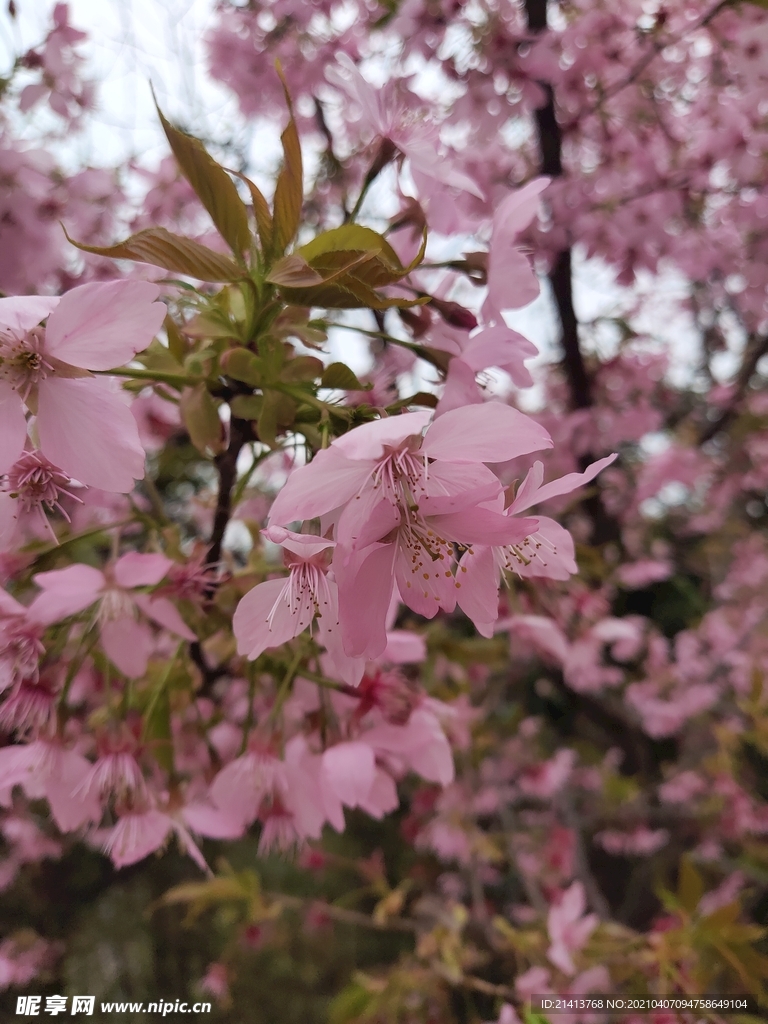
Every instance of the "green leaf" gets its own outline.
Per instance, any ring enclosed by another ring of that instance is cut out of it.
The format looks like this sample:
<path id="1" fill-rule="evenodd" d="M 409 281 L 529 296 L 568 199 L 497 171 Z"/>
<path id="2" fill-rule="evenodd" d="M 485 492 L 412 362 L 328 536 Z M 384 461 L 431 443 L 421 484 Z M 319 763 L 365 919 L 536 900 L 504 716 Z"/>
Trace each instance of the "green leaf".
<path id="1" fill-rule="evenodd" d="M 341 362 L 333 362 L 322 372 L 321 383 L 321 387 L 344 390 L 367 390 L 371 386 L 362 384 L 351 369 L 345 364 Z"/>
<path id="2" fill-rule="evenodd" d="M 371 1006 L 375 995 L 362 985 L 353 982 L 335 996 L 330 1005 L 328 1013 L 329 1024 L 350 1024 L 350 1022 L 358 1021 L 365 1012 Z"/>
<path id="3" fill-rule="evenodd" d="M 258 420 L 261 412 L 263 401 L 262 396 L 239 395 L 230 401 L 230 408 L 233 416 L 240 419 L 247 420 Z"/>
<path id="4" fill-rule="evenodd" d="M 688 857 L 684 856 L 680 862 L 677 897 L 681 907 L 690 914 L 694 913 L 704 893 L 704 882 L 702 877 Z"/>
<path id="5" fill-rule="evenodd" d="M 263 363 L 261 359 L 246 349 L 242 348 L 228 350 L 221 358 L 220 363 L 222 371 L 234 380 L 240 381 L 254 387 L 260 387 L 263 381 L 264 373 Z"/>
<path id="6" fill-rule="evenodd" d="M 201 383 L 191 388 L 185 388 L 181 396 L 179 405 L 182 419 L 194 447 L 204 455 L 221 453 L 225 448 L 224 428 L 219 416 L 217 407 L 205 384 Z"/>
<path id="7" fill-rule="evenodd" d="M 391 414 L 396 413 L 409 406 L 414 405 L 430 408 L 436 408 L 438 401 L 437 396 L 431 393 L 419 392 L 415 394 L 400 400 L 386 407 L 386 411 Z"/>
<path id="8" fill-rule="evenodd" d="M 208 282 L 224 282 L 235 281 L 243 276 L 243 271 L 228 257 L 190 239 L 172 233 L 161 227 L 157 227 L 144 230 L 113 246 L 101 247 L 87 245 L 74 240 L 65 232 L 67 239 L 80 250 L 115 259 L 125 259 L 146 263 Z"/>
<path id="9" fill-rule="evenodd" d="M 300 254 L 291 254 L 280 259 L 273 267 L 266 279 L 270 283 L 285 287 L 310 287 L 323 283 L 323 277 L 313 268 L 307 262 Z"/>
<path id="10" fill-rule="evenodd" d="M 248 177 L 241 173 L 234 170 L 230 172 L 242 180 L 249 189 L 262 250 L 265 255 L 269 254 L 272 245 L 273 223 L 272 215 L 265 197 L 259 189 Z"/>
<path id="11" fill-rule="evenodd" d="M 297 130 L 293 115 L 291 100 L 282 72 L 278 64 L 278 73 L 283 84 L 286 99 L 290 114 L 290 119 L 281 137 L 284 156 L 284 162 L 277 181 L 274 199 L 274 210 L 272 240 L 275 255 L 282 255 L 296 236 L 300 222 L 303 199 L 303 169 L 301 148 Z"/>
<path id="12" fill-rule="evenodd" d="M 320 359 L 310 356 L 299 356 L 289 360 L 285 365 L 281 375 L 281 380 L 287 383 L 293 383 L 309 381 L 313 381 L 323 373 L 324 365 Z"/>
<path id="13" fill-rule="evenodd" d="M 272 448 L 277 448 L 277 435 L 293 425 L 296 409 L 296 403 L 289 397 L 273 390 L 268 390 L 264 395 L 261 411 L 257 423 L 257 433 L 260 441 Z"/>
<path id="14" fill-rule="evenodd" d="M 144 720 L 144 739 L 152 747 L 154 756 L 158 763 L 168 772 L 173 772 L 173 751 L 170 712 L 170 702 L 167 686 L 152 699 Z"/>
<path id="15" fill-rule="evenodd" d="M 248 222 L 247 208 L 241 199 L 233 182 L 224 169 L 213 159 L 199 140 L 173 127 L 156 104 L 162 126 L 181 171 L 210 215 L 218 231 L 233 251 L 239 255 L 250 249 L 250 232 Z"/>
<path id="16" fill-rule="evenodd" d="M 164 318 L 164 325 L 168 341 L 168 348 L 171 354 L 176 361 L 181 364 L 187 352 L 187 344 L 169 314 Z"/>

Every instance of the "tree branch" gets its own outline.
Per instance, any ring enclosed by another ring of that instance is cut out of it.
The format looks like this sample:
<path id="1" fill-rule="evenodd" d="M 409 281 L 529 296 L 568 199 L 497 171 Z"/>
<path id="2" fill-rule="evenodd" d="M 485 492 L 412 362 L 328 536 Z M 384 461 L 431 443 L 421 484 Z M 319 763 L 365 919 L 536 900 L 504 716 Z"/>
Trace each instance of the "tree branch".
<path id="1" fill-rule="evenodd" d="M 549 277 L 561 327 L 562 361 L 569 389 L 571 406 L 575 409 L 590 408 L 593 403 L 591 382 L 580 345 L 578 325 L 573 302 L 572 285 L 572 249 L 567 248 L 556 255 Z M 545 103 L 534 112 L 541 158 L 540 169 L 542 174 L 551 177 L 561 177 L 564 172 L 562 160 L 562 130 L 557 120 L 553 88 L 549 82 L 538 82 L 545 95 Z M 598 490 L 583 500 L 583 504 L 592 522 L 594 543 L 620 543 L 621 537 L 619 524 L 606 510 Z M 527 27 L 532 33 L 539 34 L 547 29 L 547 0 L 525 0 Z M 584 471 L 593 459 L 589 454 L 579 460 L 580 469 Z"/>
<path id="2" fill-rule="evenodd" d="M 703 444 L 710 440 L 730 423 L 737 413 L 739 405 L 744 397 L 752 377 L 762 357 L 768 354 L 768 335 L 752 337 L 741 366 L 734 382 L 734 391 L 729 401 L 716 418 L 704 427 L 699 436 L 699 443 Z"/>

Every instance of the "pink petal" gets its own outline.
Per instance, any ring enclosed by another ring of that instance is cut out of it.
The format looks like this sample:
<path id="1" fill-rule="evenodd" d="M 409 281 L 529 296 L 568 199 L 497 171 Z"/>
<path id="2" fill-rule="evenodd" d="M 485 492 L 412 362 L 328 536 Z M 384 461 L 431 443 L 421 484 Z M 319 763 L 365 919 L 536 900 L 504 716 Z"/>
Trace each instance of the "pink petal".
<path id="1" fill-rule="evenodd" d="M 153 598 L 150 594 L 134 594 L 134 601 L 147 617 L 176 635 L 191 642 L 198 638 L 185 623 L 174 604 L 166 598 L 158 597 Z"/>
<path id="2" fill-rule="evenodd" d="M 146 349 L 161 326 L 167 311 L 164 303 L 153 301 L 158 298 L 160 288 L 148 282 L 124 280 L 105 283 L 89 283 L 66 292 L 49 319 L 46 330 L 46 349 L 49 354 L 68 364 L 93 370 L 106 370 L 123 365 L 138 352 Z"/>
<path id="3" fill-rule="evenodd" d="M 480 463 L 436 462 L 429 465 L 427 486 L 430 505 L 425 507 L 439 508 L 433 500 L 442 496 L 459 496 L 462 500 L 462 505 L 487 503 L 497 497 L 501 490 L 501 485 L 497 477 L 488 467 Z M 442 511 L 456 510 L 459 506 L 455 504 L 442 506 Z M 463 500 L 471 495 L 471 500 Z"/>
<path id="4" fill-rule="evenodd" d="M 429 457 L 452 462 L 475 462 L 490 463 L 503 462 L 534 451 L 553 447 L 553 443 L 547 431 L 531 418 L 511 407 L 496 401 L 452 410 L 446 413 L 433 422 L 426 433 L 422 449 Z"/>
<path id="5" fill-rule="evenodd" d="M 286 550 L 304 559 L 309 559 L 334 546 L 334 541 L 311 535 L 298 534 L 279 526 L 271 526 L 261 531 L 264 536 L 273 543 L 280 545 Z"/>
<path id="6" fill-rule="evenodd" d="M 241 837 L 245 829 L 242 817 L 220 809 L 201 801 L 187 804 L 181 811 L 183 819 L 192 831 L 204 836 L 217 839 L 235 839 Z"/>
<path id="7" fill-rule="evenodd" d="M 322 771 L 331 787 L 343 804 L 349 807 L 355 807 L 366 799 L 373 784 L 375 771 L 375 759 L 373 749 L 364 742 L 355 741 L 339 743 L 327 749 L 322 756 Z"/>
<path id="8" fill-rule="evenodd" d="M 159 553 L 149 553 L 129 552 L 118 559 L 114 566 L 114 579 L 122 587 L 128 588 L 155 585 L 163 579 L 173 564 L 171 560 Z"/>
<path id="9" fill-rule="evenodd" d="M 167 815 L 155 810 L 149 810 L 141 813 L 131 813 L 124 815 L 107 835 L 104 845 L 105 852 L 109 854 L 115 866 L 121 868 L 137 862 L 162 847 L 174 826 L 173 820 Z"/>
<path id="10" fill-rule="evenodd" d="M 503 310 L 522 308 L 537 298 L 540 291 L 540 284 L 527 256 L 519 250 L 511 247 L 506 250 L 492 242 L 487 274 L 488 288 L 487 297 L 481 308 L 484 320 L 499 320 Z"/>
<path id="11" fill-rule="evenodd" d="M 327 650 L 335 677 L 350 686 L 357 686 L 362 678 L 365 668 L 365 658 L 350 658 L 345 652 L 339 622 L 338 599 L 338 590 L 334 581 L 327 579 L 327 607 L 323 608 L 317 618 L 318 639 Z"/>
<path id="12" fill-rule="evenodd" d="M 381 661 L 396 664 L 418 663 L 426 660 L 427 651 L 425 638 L 418 634 L 413 633 L 407 630 L 389 630 L 387 634 L 387 645 L 381 657 Z"/>
<path id="13" fill-rule="evenodd" d="M 18 499 L 7 492 L 0 491 L 0 552 L 10 551 L 18 545 L 19 529 L 19 510 Z"/>
<path id="14" fill-rule="evenodd" d="M 121 393 L 113 391 L 107 383 L 98 380 L 51 377 L 39 383 L 39 409 L 37 421 L 41 450 L 52 463 L 81 483 L 108 491 L 126 493 L 132 490 L 135 479 L 143 479 L 145 454 L 140 442 L 137 425 Z"/>
<path id="15" fill-rule="evenodd" d="M 539 517 L 538 529 L 529 537 L 532 545 L 542 545 L 537 548 L 536 555 L 528 564 L 515 564 L 514 571 L 523 578 L 542 578 L 565 581 L 579 571 L 575 558 L 575 549 L 573 539 L 569 531 L 553 520 L 546 517 Z"/>
<path id="16" fill-rule="evenodd" d="M 287 578 L 267 581 L 255 587 L 241 599 L 234 613 L 233 628 L 238 646 L 238 653 L 254 661 L 265 649 L 279 646 L 301 633 L 309 624 L 313 616 L 313 610 L 304 605 L 297 612 L 292 612 L 288 603 L 290 582 Z"/>
<path id="17" fill-rule="evenodd" d="M 22 403 L 17 393 L 5 381 L 0 381 L 0 473 L 8 472 L 21 455 L 27 438 L 27 425 Z"/>
<path id="18" fill-rule="evenodd" d="M 397 505 L 387 499 L 381 499 L 378 490 L 370 487 L 346 505 L 339 519 L 336 534 L 340 541 L 340 547 L 347 550 L 361 549 L 378 541 L 398 526 L 401 520 L 401 514 Z"/>
<path id="19" fill-rule="evenodd" d="M 456 603 L 456 582 L 447 562 L 439 559 L 433 562 L 427 553 L 414 563 L 412 550 L 403 544 L 399 544 L 395 566 L 397 586 L 404 603 L 415 612 L 427 618 L 433 618 L 439 610 L 452 611 Z"/>
<path id="20" fill-rule="evenodd" d="M 347 458 L 355 460 L 376 460 L 384 456 L 384 446 L 396 447 L 408 437 L 421 434 L 424 428 L 433 416 L 428 410 L 419 412 L 402 414 L 381 419 L 356 427 L 332 443 L 331 449 L 342 452 Z"/>
<path id="21" fill-rule="evenodd" d="M 394 564 L 396 544 L 382 544 L 369 552 L 365 552 L 342 571 L 336 570 L 339 593 L 340 626 L 346 653 L 351 657 L 365 657 L 372 659 L 379 657 L 386 647 L 386 617 L 394 585 Z"/>
<path id="22" fill-rule="evenodd" d="M 87 822 L 98 822 L 103 814 L 97 792 L 85 794 L 76 792 L 90 772 L 92 766 L 87 759 L 75 751 L 59 748 L 55 753 L 51 764 L 52 772 L 46 783 L 46 794 L 54 821 L 61 832 L 75 831 Z"/>
<path id="23" fill-rule="evenodd" d="M 37 296 L 13 296 L 6 298 L 0 298 L 0 329 L 6 329 L 18 333 L 27 332 L 35 327 L 53 311 L 61 300 L 57 297 Z"/>
<path id="24" fill-rule="evenodd" d="M 500 572 L 491 547 L 477 547 L 464 555 L 456 573 L 456 579 L 460 586 L 456 596 L 457 602 L 462 610 L 472 621 L 482 636 L 489 637 L 493 636 L 493 627 L 498 617 Z"/>
<path id="25" fill-rule="evenodd" d="M 521 486 L 521 492 L 511 506 L 511 511 L 519 512 L 550 498 L 570 493 L 577 488 L 589 482 L 597 476 L 604 468 L 613 463 L 618 456 L 616 453 L 592 463 L 583 473 L 571 473 L 540 487 L 535 491 L 525 488 L 525 494 Z M 543 474 L 543 467 L 536 472 L 541 480 Z M 523 486 L 529 481 L 527 476 Z M 529 478 L 534 470 L 530 470 Z M 542 464 L 536 463 L 537 468 Z"/>
<path id="26" fill-rule="evenodd" d="M 379 820 L 386 814 L 396 810 L 400 804 L 394 779 L 388 773 L 377 767 L 375 773 L 373 784 L 366 798 L 360 801 L 359 805 L 366 813 Z"/>
<path id="27" fill-rule="evenodd" d="M 540 205 L 540 196 L 550 183 L 550 179 L 546 177 L 538 177 L 523 187 L 513 192 L 503 200 L 494 213 L 493 224 L 494 240 L 498 239 L 510 242 L 530 225 L 537 213 Z"/>
<path id="28" fill-rule="evenodd" d="M 502 545 L 519 543 L 536 531 L 539 520 L 529 518 L 519 519 L 514 516 L 504 515 L 482 507 L 475 507 L 435 517 L 435 526 L 447 539 L 466 544 Z"/>
<path id="29" fill-rule="evenodd" d="M 96 601 L 105 586 L 105 579 L 100 571 L 90 566 L 78 563 L 60 570 L 56 570 L 34 574 L 33 581 L 44 591 L 34 599 L 29 609 L 30 618 L 47 625 L 76 614 L 83 610 Z"/>
<path id="30" fill-rule="evenodd" d="M 269 515 L 269 523 L 274 524 L 283 524 L 321 516 L 348 501 L 359 491 L 370 471 L 370 467 L 363 463 L 351 461 L 332 447 L 317 453 L 310 464 L 295 469 L 273 503 Z"/>
<path id="31" fill-rule="evenodd" d="M 468 405 L 484 403 L 483 395 L 477 383 L 475 370 L 471 368 L 463 358 L 452 358 L 449 364 L 443 392 L 434 414 L 436 419 L 448 412 Z"/>
<path id="32" fill-rule="evenodd" d="M 127 678 L 140 678 L 145 674 L 148 661 L 154 646 L 152 634 L 147 625 L 129 617 L 124 617 L 106 622 L 101 627 L 100 631 L 102 648 L 109 659 Z"/>

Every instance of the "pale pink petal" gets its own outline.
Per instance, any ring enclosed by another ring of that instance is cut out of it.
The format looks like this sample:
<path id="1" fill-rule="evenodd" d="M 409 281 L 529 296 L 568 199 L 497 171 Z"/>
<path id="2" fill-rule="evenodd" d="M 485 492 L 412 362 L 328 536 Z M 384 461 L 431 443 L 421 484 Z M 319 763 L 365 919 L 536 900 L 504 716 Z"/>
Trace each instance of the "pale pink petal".
<path id="1" fill-rule="evenodd" d="M 381 657 L 381 661 L 396 664 L 418 663 L 424 661 L 427 653 L 426 642 L 424 636 L 405 630 L 389 630 L 387 634 L 387 645 Z"/>
<path id="2" fill-rule="evenodd" d="M 49 354 L 68 364 L 93 370 L 106 370 L 120 366 L 132 359 L 135 354 L 147 348 L 162 324 L 167 311 L 163 303 L 154 301 L 159 297 L 159 287 L 148 282 L 123 280 L 104 283 L 89 283 L 65 292 L 49 319 L 46 330 L 46 349 Z"/>
<path id="3" fill-rule="evenodd" d="M 23 406 L 19 395 L 4 381 L 0 381 L 0 473 L 6 473 L 21 456 L 27 437 L 27 425 Z"/>
<path id="4" fill-rule="evenodd" d="M 107 833 L 104 843 L 104 850 L 111 858 L 116 868 L 121 868 L 135 863 L 163 846 L 174 826 L 173 820 L 167 815 L 155 810 L 148 810 L 143 812 L 123 815 L 115 826 Z"/>
<path id="5" fill-rule="evenodd" d="M 528 562 L 513 563 L 513 569 L 518 575 L 525 578 L 542 578 L 565 581 L 579 571 L 575 558 L 575 547 L 571 533 L 549 517 L 538 517 L 538 530 L 529 537 L 530 545 L 521 547 L 523 555 L 530 553 L 531 546 L 535 552 Z"/>
<path id="6" fill-rule="evenodd" d="M 491 547 L 479 546 L 464 555 L 457 570 L 456 579 L 460 586 L 456 598 L 459 607 L 475 625 L 481 635 L 488 637 L 493 636 L 493 627 L 498 617 L 500 572 Z"/>
<path id="7" fill-rule="evenodd" d="M 6 329 L 18 333 L 30 331 L 51 313 L 61 300 L 57 297 L 39 296 L 13 296 L 5 298 L 0 298 L 0 330 Z"/>
<path id="8" fill-rule="evenodd" d="M 316 621 L 319 640 L 327 650 L 335 678 L 351 686 L 357 686 L 362 678 L 366 663 L 364 658 L 351 658 L 345 652 L 339 623 L 338 594 L 337 586 L 333 580 L 326 580 L 327 587 L 325 603 Z"/>
<path id="9" fill-rule="evenodd" d="M 335 541 L 311 535 L 298 534 L 279 526 L 270 526 L 260 532 L 274 544 L 281 545 L 284 549 L 305 559 L 309 559 L 334 546 Z"/>
<path id="10" fill-rule="evenodd" d="M 618 456 L 615 453 L 593 463 L 583 473 L 571 473 L 542 486 L 535 491 L 525 490 L 525 497 L 521 492 L 511 506 L 511 511 L 517 513 L 550 498 L 570 493 L 577 488 L 589 482 L 597 476 L 604 468 L 613 463 Z"/>
<path id="11" fill-rule="evenodd" d="M 32 619 L 47 625 L 78 613 L 96 601 L 105 587 L 105 579 L 100 571 L 90 566 L 78 563 L 59 570 L 55 570 L 34 574 L 33 581 L 43 590 L 30 605 L 29 614 Z"/>
<path id="12" fill-rule="evenodd" d="M 501 484 L 493 472 L 482 463 L 459 463 L 441 461 L 430 464 L 428 470 L 427 489 L 430 500 L 442 496 L 461 496 L 466 499 L 471 496 L 471 501 L 465 500 L 463 504 L 486 504 L 498 496 L 501 490 Z M 442 511 L 458 510 L 459 505 L 443 506 Z"/>
<path id="13" fill-rule="evenodd" d="M 145 454 L 140 442 L 137 424 L 124 400 L 122 393 L 114 391 L 105 381 L 51 377 L 39 383 L 39 407 L 37 422 L 41 449 L 48 459 L 71 477 L 84 484 L 108 491 L 126 493 L 132 490 L 136 479 L 143 479 Z"/>
<path id="14" fill-rule="evenodd" d="M 88 822 L 98 822 L 102 815 L 102 810 L 97 792 L 77 792 L 93 767 L 87 759 L 75 751 L 60 748 L 54 753 L 51 764 L 51 773 L 46 782 L 46 794 L 54 821 L 61 832 L 72 832 Z"/>
<path id="15" fill-rule="evenodd" d="M 134 597 L 135 603 L 147 617 L 176 635 L 190 641 L 195 641 L 196 636 L 183 620 L 177 608 L 169 599 L 161 597 L 153 597 L 148 594 L 136 593 Z"/>
<path id="16" fill-rule="evenodd" d="M 360 808 L 373 817 L 379 820 L 399 807 L 399 799 L 394 779 L 385 771 L 377 767 L 375 773 L 374 780 L 366 798 L 359 802 Z"/>
<path id="17" fill-rule="evenodd" d="M 456 582 L 447 561 L 438 559 L 433 562 L 427 552 L 423 552 L 423 557 L 414 560 L 414 553 L 411 548 L 401 543 L 398 548 L 395 566 L 397 586 L 404 603 L 415 612 L 431 619 L 440 609 L 450 613 L 456 605 Z"/>
<path id="18" fill-rule="evenodd" d="M 409 159 L 413 171 L 420 172 L 425 176 L 450 187 L 467 192 L 483 200 L 486 198 L 477 184 L 467 175 L 455 168 L 449 159 L 438 154 L 436 150 L 428 141 L 417 137 L 402 142 L 399 147 L 404 154 Z"/>
<path id="19" fill-rule="evenodd" d="M 449 364 L 443 391 L 434 414 L 436 420 L 447 412 L 473 404 L 480 404 L 484 402 L 483 395 L 476 381 L 476 373 L 463 358 L 452 358 Z"/>
<path id="20" fill-rule="evenodd" d="M 154 646 L 151 632 L 146 624 L 127 616 L 103 623 L 100 632 L 102 649 L 116 667 L 129 678 L 140 678 L 145 674 L 148 661 Z"/>
<path id="21" fill-rule="evenodd" d="M 10 493 L 0 490 L 0 552 L 10 551 L 18 545 L 19 531 L 19 508 L 17 498 L 12 497 Z"/>
<path id="22" fill-rule="evenodd" d="M 383 418 L 354 428 L 332 443 L 331 449 L 342 452 L 347 458 L 354 460 L 377 460 L 384 455 L 384 446 L 395 447 L 411 436 L 420 435 L 432 416 L 431 411 L 420 411 Z"/>
<path id="23" fill-rule="evenodd" d="M 340 516 L 336 532 L 340 547 L 350 550 L 366 548 L 388 534 L 400 524 L 401 516 L 399 507 L 389 499 L 382 499 L 378 490 L 372 487 L 365 489 L 359 496 L 351 500 L 345 507 Z"/>
<path id="24" fill-rule="evenodd" d="M 184 820 L 191 830 L 197 834 L 216 839 L 237 839 L 243 835 L 245 828 L 242 817 L 200 801 L 196 801 L 185 806 L 181 813 Z"/>
<path id="25" fill-rule="evenodd" d="M 516 544 L 535 532 L 538 526 L 538 520 L 530 518 L 520 519 L 513 516 L 504 515 L 482 507 L 475 507 L 435 517 L 435 525 L 443 536 L 458 543 L 497 545 Z"/>
<path id="26" fill-rule="evenodd" d="M 549 186 L 551 178 L 546 177 L 537 177 L 523 187 L 514 191 L 502 201 L 495 211 L 493 219 L 494 225 L 494 239 L 499 238 L 504 241 L 511 241 L 531 224 L 539 209 L 541 193 Z"/>
<path id="27" fill-rule="evenodd" d="M 462 359 L 476 372 L 495 365 L 509 373 L 516 387 L 530 387 L 533 382 L 530 372 L 524 365 L 525 360 L 534 357 L 538 354 L 538 349 L 534 344 L 523 336 L 502 324 L 499 324 L 485 329 L 471 338 Z"/>
<path id="28" fill-rule="evenodd" d="M 426 433 L 422 449 L 429 457 L 454 462 L 500 463 L 534 451 L 553 447 L 553 443 L 547 431 L 530 417 L 509 406 L 496 402 L 490 402 L 449 411 L 433 422 Z"/>
<path id="29" fill-rule="evenodd" d="M 293 612 L 289 604 L 290 582 L 287 578 L 267 581 L 255 587 L 241 599 L 234 613 L 233 628 L 238 645 L 238 653 L 254 661 L 265 649 L 279 646 L 301 633 L 309 624 L 313 616 L 313 610 L 303 603 Z"/>
<path id="30" fill-rule="evenodd" d="M 363 485 L 371 469 L 364 463 L 356 462 L 346 458 L 332 447 L 318 452 L 308 465 L 295 469 L 275 499 L 270 510 L 269 519 L 270 524 L 284 524 L 321 516 L 353 498 Z"/>
<path id="31" fill-rule="evenodd" d="M 537 298 L 540 291 L 540 284 L 528 257 L 518 249 L 511 247 L 505 249 L 493 240 L 488 265 L 487 278 L 488 290 L 487 297 L 482 307 L 483 318 L 487 321 L 501 319 L 502 311 L 522 308 Z"/>
<path id="32" fill-rule="evenodd" d="M 394 585 L 394 562 L 396 551 L 396 544 L 383 544 L 353 560 L 352 565 L 336 571 L 338 585 L 340 624 L 345 651 L 351 657 L 366 657 L 372 659 L 379 657 L 386 647 L 386 617 Z"/>
<path id="33" fill-rule="evenodd" d="M 173 564 L 170 559 L 159 553 L 151 553 L 129 552 L 118 559 L 114 566 L 114 578 L 118 585 L 127 588 L 156 585 L 164 578 Z"/>
<path id="34" fill-rule="evenodd" d="M 368 796 L 374 780 L 375 760 L 373 749 L 363 741 L 341 742 L 326 749 L 322 756 L 322 770 L 326 779 L 343 804 L 349 807 L 355 807 Z"/>

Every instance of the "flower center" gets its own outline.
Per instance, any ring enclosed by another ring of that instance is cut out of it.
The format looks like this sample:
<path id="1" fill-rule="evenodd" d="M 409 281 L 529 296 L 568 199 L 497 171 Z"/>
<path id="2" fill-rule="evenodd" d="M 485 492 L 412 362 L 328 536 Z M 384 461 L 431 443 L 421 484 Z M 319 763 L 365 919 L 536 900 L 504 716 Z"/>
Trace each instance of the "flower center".
<path id="1" fill-rule="evenodd" d="M 25 452 L 7 474 L 6 484 L 3 488 L 18 500 L 21 510 L 28 513 L 39 510 L 44 517 L 46 508 L 49 513 L 56 509 L 70 522 L 70 517 L 62 507 L 59 500 L 61 494 L 82 504 L 82 500 L 65 488 L 70 482 L 69 478 L 56 467 L 51 464 L 40 452 Z"/>
<path id="2" fill-rule="evenodd" d="M 552 543 L 539 533 L 534 533 L 524 539 L 521 543 L 516 545 L 510 544 L 499 549 L 501 555 L 503 567 L 508 570 L 517 571 L 522 566 L 527 566 L 535 561 L 543 567 L 547 566 L 549 558 L 557 553 L 557 548 Z"/>
<path id="3" fill-rule="evenodd" d="M 103 623 L 124 618 L 133 618 L 135 614 L 135 604 L 129 593 L 119 588 L 106 589 L 101 599 L 98 614 L 99 621 Z"/>
<path id="4" fill-rule="evenodd" d="M 390 450 L 372 471 L 370 478 L 374 487 L 380 489 L 383 495 L 394 504 L 407 507 L 417 503 L 419 497 L 427 494 L 428 470 L 427 456 L 414 453 L 407 444 L 397 450 Z"/>
<path id="5" fill-rule="evenodd" d="M 44 329 L 36 328 L 31 331 L 22 333 L 7 330 L 0 334 L 0 379 L 7 381 L 14 390 L 18 391 L 22 399 L 26 400 L 33 387 L 41 380 L 45 379 L 53 370 L 53 366 L 46 360 L 44 352 Z"/>

